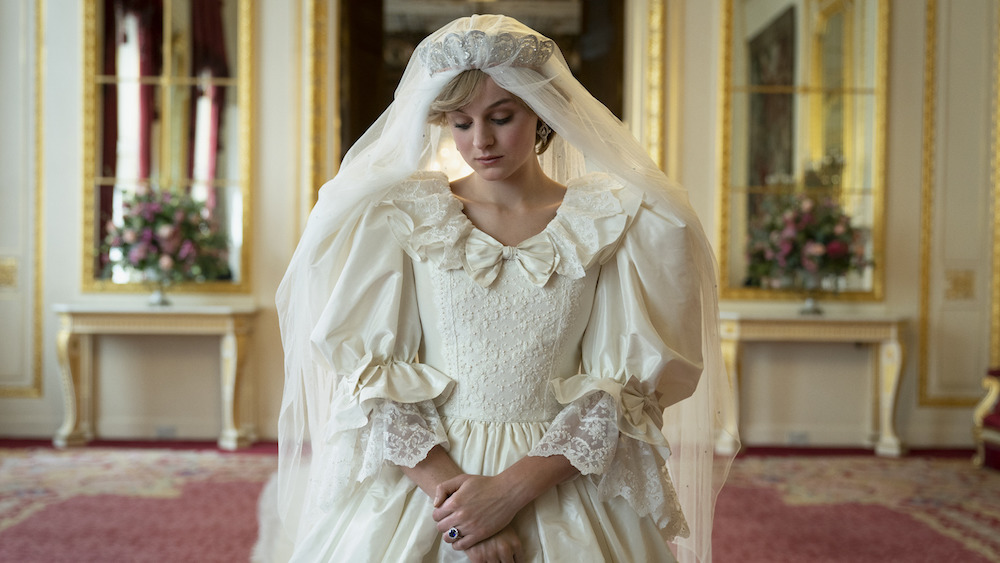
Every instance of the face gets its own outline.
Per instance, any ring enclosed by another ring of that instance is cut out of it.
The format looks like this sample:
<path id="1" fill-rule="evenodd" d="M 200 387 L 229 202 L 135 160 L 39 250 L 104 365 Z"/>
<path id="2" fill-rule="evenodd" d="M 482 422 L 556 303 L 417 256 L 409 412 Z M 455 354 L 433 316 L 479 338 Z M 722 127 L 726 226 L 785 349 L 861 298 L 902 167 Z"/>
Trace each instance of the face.
<path id="1" fill-rule="evenodd" d="M 537 158 L 534 150 L 535 136 L 538 120 L 537 116 L 512 95 L 495 84 L 492 79 L 486 77 L 473 101 L 458 110 L 446 113 L 446 118 L 457 147 L 463 158 L 475 172 L 484 179 L 492 181 L 506 180 L 531 166 L 537 166 Z"/>

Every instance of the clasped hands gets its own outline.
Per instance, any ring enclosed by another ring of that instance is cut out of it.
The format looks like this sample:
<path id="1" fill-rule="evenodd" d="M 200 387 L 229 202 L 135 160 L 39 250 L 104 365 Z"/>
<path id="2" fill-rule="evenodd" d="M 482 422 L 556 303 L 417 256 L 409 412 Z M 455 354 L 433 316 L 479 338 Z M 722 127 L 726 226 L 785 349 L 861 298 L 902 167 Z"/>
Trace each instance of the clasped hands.
<path id="1" fill-rule="evenodd" d="M 513 561 L 522 559 L 520 541 L 510 524 L 516 514 L 522 508 L 501 476 L 491 477 L 461 474 L 438 484 L 433 501 L 435 508 L 432 515 L 445 541 L 452 544 L 453 549 L 466 551 L 472 561 Z M 454 527 L 460 532 L 459 538 L 451 539 L 447 532 Z"/>

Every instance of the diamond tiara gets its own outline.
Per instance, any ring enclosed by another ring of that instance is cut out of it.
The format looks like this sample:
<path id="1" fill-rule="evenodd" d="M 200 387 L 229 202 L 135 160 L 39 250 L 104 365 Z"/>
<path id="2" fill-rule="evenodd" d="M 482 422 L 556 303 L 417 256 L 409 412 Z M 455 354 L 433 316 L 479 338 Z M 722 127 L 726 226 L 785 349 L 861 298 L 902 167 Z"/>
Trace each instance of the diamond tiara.
<path id="1" fill-rule="evenodd" d="M 539 68 L 551 57 L 556 48 L 553 41 L 533 35 L 516 36 L 506 32 L 491 36 L 480 30 L 473 30 L 462 34 L 450 33 L 441 40 L 427 45 L 420 51 L 420 56 L 432 74 L 449 70 L 459 70 L 482 69 L 506 64 L 520 67 Z"/>

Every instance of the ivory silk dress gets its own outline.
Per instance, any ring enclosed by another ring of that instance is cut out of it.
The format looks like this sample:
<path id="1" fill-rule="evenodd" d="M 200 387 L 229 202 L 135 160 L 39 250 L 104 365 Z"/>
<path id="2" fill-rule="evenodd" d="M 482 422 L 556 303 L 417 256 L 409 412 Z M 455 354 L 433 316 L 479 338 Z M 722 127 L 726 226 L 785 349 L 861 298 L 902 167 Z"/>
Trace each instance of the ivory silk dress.
<path id="1" fill-rule="evenodd" d="M 311 340 L 340 379 L 332 399 L 335 413 L 313 454 L 322 482 L 318 514 L 295 547 L 294 561 L 466 561 L 467 557 L 444 543 L 432 517 L 432 502 L 397 466 L 419 463 L 433 446 L 440 443 L 467 474 L 495 475 L 524 456 L 565 455 L 582 474 L 547 491 L 519 513 L 513 522 L 529 561 L 674 561 L 666 541 L 689 533 L 664 461 L 670 450 L 660 430 L 662 408 L 691 394 L 701 372 L 700 313 L 694 273 L 663 264 L 683 264 L 688 250 L 685 227 L 672 222 L 606 174 L 589 174 L 570 182 L 563 202 L 545 230 L 514 247 L 506 247 L 472 225 L 442 172 L 420 172 L 396 187 L 358 223 L 345 270 Z"/>

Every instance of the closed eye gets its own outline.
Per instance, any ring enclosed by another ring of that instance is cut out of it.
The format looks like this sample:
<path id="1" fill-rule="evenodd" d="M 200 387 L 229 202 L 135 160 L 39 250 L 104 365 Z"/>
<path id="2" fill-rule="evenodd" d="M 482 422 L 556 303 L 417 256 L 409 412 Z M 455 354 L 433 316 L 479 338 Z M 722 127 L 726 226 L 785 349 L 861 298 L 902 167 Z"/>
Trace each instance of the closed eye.
<path id="1" fill-rule="evenodd" d="M 493 123 L 497 125 L 502 125 L 508 123 L 512 118 L 512 116 L 508 116 L 503 118 L 498 118 L 492 119 Z"/>
<path id="2" fill-rule="evenodd" d="M 470 128 L 471 124 L 471 122 L 467 122 L 465 123 L 453 123 L 452 126 L 453 127 L 460 130 L 466 130 Z"/>

